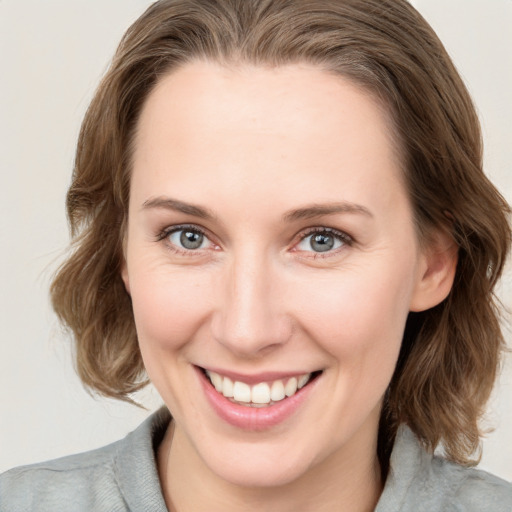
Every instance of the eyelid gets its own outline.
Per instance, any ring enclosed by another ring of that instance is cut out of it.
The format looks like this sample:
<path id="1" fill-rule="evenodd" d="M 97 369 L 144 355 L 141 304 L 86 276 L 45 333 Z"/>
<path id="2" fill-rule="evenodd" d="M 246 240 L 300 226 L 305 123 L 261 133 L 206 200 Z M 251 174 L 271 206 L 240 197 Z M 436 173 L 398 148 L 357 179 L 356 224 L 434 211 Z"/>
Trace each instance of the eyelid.
<path id="1" fill-rule="evenodd" d="M 345 232 L 341 230 L 334 228 L 326 226 L 316 226 L 307 228 L 299 234 L 300 238 L 302 239 L 312 234 L 317 233 L 331 233 L 347 242 L 353 242 L 354 240 L 352 236 Z"/>
<path id="2" fill-rule="evenodd" d="M 173 233 L 179 231 L 188 230 L 195 231 L 205 236 L 210 239 L 207 232 L 204 229 L 197 225 L 191 224 L 181 224 L 175 225 L 168 226 L 158 231 L 156 237 L 157 241 L 163 240 L 168 236 Z"/>

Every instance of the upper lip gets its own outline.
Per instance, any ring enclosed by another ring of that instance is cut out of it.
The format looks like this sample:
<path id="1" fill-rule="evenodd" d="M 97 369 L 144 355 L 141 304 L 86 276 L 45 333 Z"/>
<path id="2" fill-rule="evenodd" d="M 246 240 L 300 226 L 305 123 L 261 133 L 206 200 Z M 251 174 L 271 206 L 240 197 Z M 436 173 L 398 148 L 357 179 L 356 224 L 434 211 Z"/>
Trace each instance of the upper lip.
<path id="1" fill-rule="evenodd" d="M 230 378 L 233 381 L 238 381 L 243 382 L 249 385 L 252 385 L 264 382 L 269 382 L 277 380 L 285 380 L 293 377 L 297 377 L 305 374 L 314 373 L 314 371 L 305 371 L 301 370 L 295 371 L 278 372 L 272 371 L 262 372 L 254 374 L 244 374 L 225 369 L 214 367 L 199 367 L 204 370 L 216 373 L 222 376 Z"/>

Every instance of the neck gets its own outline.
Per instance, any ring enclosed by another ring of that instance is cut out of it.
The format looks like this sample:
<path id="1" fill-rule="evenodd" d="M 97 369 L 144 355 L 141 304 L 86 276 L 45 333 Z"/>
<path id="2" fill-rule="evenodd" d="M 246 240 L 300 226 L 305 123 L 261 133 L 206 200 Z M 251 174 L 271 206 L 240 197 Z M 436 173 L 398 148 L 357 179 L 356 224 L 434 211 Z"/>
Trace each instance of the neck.
<path id="1" fill-rule="evenodd" d="M 210 470 L 190 444 L 182 431 L 171 424 L 158 452 L 158 464 L 165 501 L 170 512 L 188 512 L 198 510 L 208 510 L 212 512 L 248 512 L 266 510 L 277 512 L 305 512 L 313 510 L 317 512 L 369 512 L 374 510 L 382 490 L 381 476 L 376 447 L 376 435 L 374 443 L 364 443 L 364 453 L 351 447 L 341 450 L 310 469 L 299 478 L 285 485 L 261 488 L 245 487 L 233 484 L 221 478 Z"/>

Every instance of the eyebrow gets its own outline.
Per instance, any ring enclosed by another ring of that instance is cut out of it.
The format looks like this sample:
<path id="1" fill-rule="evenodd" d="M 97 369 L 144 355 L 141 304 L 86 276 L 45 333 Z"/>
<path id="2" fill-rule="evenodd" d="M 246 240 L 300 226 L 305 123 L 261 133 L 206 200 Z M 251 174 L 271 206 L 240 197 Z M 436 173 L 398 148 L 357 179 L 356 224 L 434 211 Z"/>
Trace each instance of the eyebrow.
<path id="1" fill-rule="evenodd" d="M 349 202 L 334 202 L 336 203 L 318 204 L 314 204 L 304 207 L 292 210 L 286 213 L 283 217 L 285 221 L 290 222 L 324 216 L 342 213 L 362 214 L 373 219 L 373 213 L 365 207 L 361 205 Z"/>
<path id="2" fill-rule="evenodd" d="M 283 215 L 283 221 L 289 222 L 342 213 L 362 214 L 373 219 L 373 214 L 364 206 L 349 202 L 334 202 L 336 203 L 318 204 L 314 204 L 289 211 Z M 145 201 L 142 206 L 142 209 L 160 208 L 179 212 L 207 220 L 214 220 L 216 217 L 211 210 L 175 199 L 167 197 L 156 197 Z"/>
<path id="3" fill-rule="evenodd" d="M 179 212 L 207 220 L 211 220 L 215 219 L 215 215 L 209 210 L 199 206 L 166 197 L 156 197 L 145 201 L 142 206 L 142 209 L 148 209 L 157 208 L 170 210 Z"/>

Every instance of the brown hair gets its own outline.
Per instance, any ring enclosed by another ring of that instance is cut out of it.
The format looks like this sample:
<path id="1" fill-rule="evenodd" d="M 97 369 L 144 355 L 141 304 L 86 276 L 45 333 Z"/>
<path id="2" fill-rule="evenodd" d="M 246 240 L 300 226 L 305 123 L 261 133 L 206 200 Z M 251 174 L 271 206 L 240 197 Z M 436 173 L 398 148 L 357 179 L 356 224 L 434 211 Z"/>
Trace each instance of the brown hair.
<path id="1" fill-rule="evenodd" d="M 402 148 L 405 175 L 421 240 L 431 229 L 449 229 L 460 250 L 455 282 L 448 298 L 436 308 L 409 315 L 398 364 L 387 393 L 381 420 L 379 448 L 384 465 L 398 425 L 406 422 L 431 451 L 442 441 L 448 458 L 465 464 L 480 443 L 478 424 L 493 385 L 504 345 L 493 289 L 501 273 L 510 244 L 509 206 L 482 173 L 482 150 L 480 128 L 473 104 L 445 49 L 425 20 L 404 0 L 162 0 L 152 5 L 128 30 L 86 114 L 79 137 L 73 180 L 66 202 L 75 250 L 59 271 L 51 288 L 53 304 L 60 319 L 74 332 L 78 373 L 87 387 L 108 396 L 130 400 L 130 394 L 146 383 L 129 297 L 121 279 L 122 244 L 129 200 L 131 146 L 141 108 L 160 76 L 193 59 L 206 59 L 220 63 L 247 63 L 276 66 L 304 61 L 348 78 L 378 95 L 387 105 L 394 118 L 396 138 Z"/>

